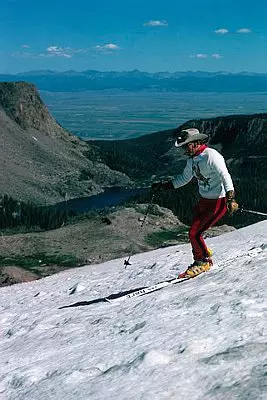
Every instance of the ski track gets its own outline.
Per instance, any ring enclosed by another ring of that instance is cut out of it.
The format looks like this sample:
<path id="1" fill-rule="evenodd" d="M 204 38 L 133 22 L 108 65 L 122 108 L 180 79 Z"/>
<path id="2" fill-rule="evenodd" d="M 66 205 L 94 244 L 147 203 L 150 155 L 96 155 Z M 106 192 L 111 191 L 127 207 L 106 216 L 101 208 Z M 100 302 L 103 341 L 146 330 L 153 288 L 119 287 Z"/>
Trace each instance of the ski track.
<path id="1" fill-rule="evenodd" d="M 174 276 L 185 268 L 191 259 L 190 245 L 175 246 L 133 256 L 132 265 L 125 268 L 121 259 L 94 266 L 87 266 L 74 270 L 65 271 L 41 280 L 0 289 L 0 400 L 46 400 L 50 399 L 81 400 L 125 400 L 163 400 L 185 400 L 266 399 L 266 356 L 267 352 L 266 329 L 266 221 L 208 240 L 215 253 L 216 265 L 211 271 L 181 284 L 169 286 L 159 291 L 118 303 L 99 303 L 83 307 L 59 309 L 63 305 L 105 297 L 112 293 L 128 290 L 136 287 L 149 286 Z M 225 262 L 232 254 L 237 256 L 233 262 Z M 76 290 L 70 295 L 70 289 L 76 286 Z M 254 247 L 252 255 L 246 253 Z"/>

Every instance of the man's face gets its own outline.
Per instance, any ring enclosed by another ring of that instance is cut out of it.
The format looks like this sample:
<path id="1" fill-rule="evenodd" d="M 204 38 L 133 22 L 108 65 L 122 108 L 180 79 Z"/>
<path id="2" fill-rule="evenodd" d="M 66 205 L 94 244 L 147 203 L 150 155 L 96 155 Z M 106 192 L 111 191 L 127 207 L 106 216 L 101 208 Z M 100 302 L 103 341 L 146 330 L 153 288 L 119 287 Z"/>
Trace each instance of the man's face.
<path id="1" fill-rule="evenodd" d="M 195 147 L 197 147 L 196 143 L 191 142 L 193 143 L 188 143 L 182 146 L 182 148 L 184 152 L 185 155 L 189 157 L 193 156 L 195 153 Z"/>

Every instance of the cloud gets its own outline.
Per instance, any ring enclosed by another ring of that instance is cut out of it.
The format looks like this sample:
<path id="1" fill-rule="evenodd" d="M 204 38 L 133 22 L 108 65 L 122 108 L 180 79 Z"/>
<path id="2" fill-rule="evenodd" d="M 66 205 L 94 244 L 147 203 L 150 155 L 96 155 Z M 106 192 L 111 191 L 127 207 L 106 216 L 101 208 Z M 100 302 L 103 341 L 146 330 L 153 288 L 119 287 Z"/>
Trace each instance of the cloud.
<path id="1" fill-rule="evenodd" d="M 46 50 L 46 55 L 49 56 L 53 57 L 55 56 L 67 58 L 71 58 L 72 56 L 70 53 L 72 49 L 70 48 L 63 48 L 56 46 L 49 46 Z"/>
<path id="2" fill-rule="evenodd" d="M 194 54 L 190 55 L 190 58 L 202 59 L 206 59 L 210 57 L 214 58 L 215 59 L 219 59 L 223 58 L 223 56 L 217 53 L 215 53 L 211 55 L 206 54 L 202 53 L 196 53 L 198 54 Z"/>
<path id="3" fill-rule="evenodd" d="M 121 49 L 118 45 L 111 43 L 107 43 L 109 44 L 102 45 L 98 45 L 94 47 L 94 49 L 100 52 L 110 53 L 114 51 L 117 51 Z"/>
<path id="4" fill-rule="evenodd" d="M 223 56 L 217 53 L 214 53 L 214 55 L 213 53 L 211 57 L 216 59 L 220 59 L 224 57 Z"/>
<path id="5" fill-rule="evenodd" d="M 222 29 L 218 29 L 214 31 L 216 34 L 220 35 L 231 34 L 229 33 L 236 34 L 234 33 L 241 34 L 246 34 L 251 33 L 251 29 L 247 28 L 243 28 L 239 29 L 234 32 L 230 32 L 229 30 L 225 28 L 220 28 Z"/>
<path id="6" fill-rule="evenodd" d="M 197 54 L 189 56 L 192 58 L 204 59 L 208 57 L 207 55 L 202 53 L 199 53 Z"/>
<path id="7" fill-rule="evenodd" d="M 168 22 L 164 20 L 151 20 L 143 24 L 143 26 L 153 27 L 168 26 Z"/>
<path id="8" fill-rule="evenodd" d="M 218 29 L 214 31 L 216 34 L 225 35 L 223 34 L 228 34 L 229 32 L 229 30 L 224 28 L 220 28 L 222 29 Z"/>
<path id="9" fill-rule="evenodd" d="M 237 33 L 241 33 L 242 34 L 243 33 L 248 34 L 246 33 L 251 33 L 251 30 L 247 28 L 241 28 L 243 29 L 239 29 L 235 32 Z"/>
<path id="10" fill-rule="evenodd" d="M 28 49 L 32 49 L 30 45 L 25 44 L 20 47 L 24 50 L 13 52 L 11 56 L 18 58 L 34 58 L 55 57 L 60 57 L 68 59 L 73 57 L 75 54 L 88 52 L 91 50 L 88 48 L 80 48 L 62 47 L 53 45 L 49 46 L 43 51 L 41 52 L 42 53 L 30 50 Z"/>

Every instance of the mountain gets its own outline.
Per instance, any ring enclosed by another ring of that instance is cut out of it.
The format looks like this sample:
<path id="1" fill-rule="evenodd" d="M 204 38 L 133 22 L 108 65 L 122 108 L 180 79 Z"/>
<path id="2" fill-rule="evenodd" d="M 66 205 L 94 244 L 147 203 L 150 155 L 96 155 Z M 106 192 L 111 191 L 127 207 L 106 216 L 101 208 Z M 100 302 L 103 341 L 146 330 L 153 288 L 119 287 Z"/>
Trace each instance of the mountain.
<path id="1" fill-rule="evenodd" d="M 12 400 L 45 400 L 49 399 L 82 400 L 107 400 L 176 399 L 205 400 L 241 399 L 260 400 L 266 398 L 266 266 L 266 243 L 267 225 L 266 221 L 209 240 L 209 245 L 213 248 L 216 265 L 207 273 L 192 279 L 143 296 L 110 304 L 104 300 L 107 296 L 158 283 L 174 276 L 191 261 L 191 250 L 188 244 L 164 248 L 134 256 L 131 265 L 125 269 L 121 258 L 98 265 L 92 265 L 66 271 L 38 281 L 0 288 L 0 323 L 1 329 L 0 398 Z"/>
<path id="2" fill-rule="evenodd" d="M 23 82 L 0 83 L 0 150 L 0 195 L 7 194 L 17 199 L 28 200 L 41 204 L 49 204 L 72 198 L 92 195 L 103 191 L 104 187 L 116 185 L 122 186 L 129 184 L 130 180 L 125 174 L 112 170 L 95 159 L 90 146 L 65 130 L 52 118 L 34 86 Z"/>
<path id="3" fill-rule="evenodd" d="M 238 73 L 214 72 L 216 73 L 201 71 L 173 72 L 175 73 L 165 72 L 149 73 L 136 70 L 119 72 L 115 71 L 101 72 L 103 71 L 88 70 L 80 72 L 72 71 L 59 72 L 47 70 L 31 71 L 14 75 L 0 74 L 0 81 L 6 81 L 10 82 L 20 80 L 29 82 L 35 84 L 39 90 L 55 92 L 60 91 L 67 92 L 93 90 L 119 90 L 138 91 L 143 90 L 185 92 L 267 92 L 267 74 L 261 74 L 244 72 Z"/>

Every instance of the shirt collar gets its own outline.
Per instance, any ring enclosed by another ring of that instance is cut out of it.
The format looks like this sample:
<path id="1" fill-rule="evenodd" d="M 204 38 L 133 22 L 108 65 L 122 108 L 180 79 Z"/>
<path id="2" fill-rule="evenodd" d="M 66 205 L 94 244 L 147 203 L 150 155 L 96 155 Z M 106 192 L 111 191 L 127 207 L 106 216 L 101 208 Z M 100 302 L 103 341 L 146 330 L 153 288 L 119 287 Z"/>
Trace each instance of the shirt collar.
<path id="1" fill-rule="evenodd" d="M 202 144 L 194 155 L 193 157 L 195 157 L 201 154 L 208 146 L 206 144 Z"/>

